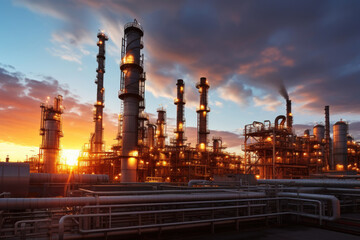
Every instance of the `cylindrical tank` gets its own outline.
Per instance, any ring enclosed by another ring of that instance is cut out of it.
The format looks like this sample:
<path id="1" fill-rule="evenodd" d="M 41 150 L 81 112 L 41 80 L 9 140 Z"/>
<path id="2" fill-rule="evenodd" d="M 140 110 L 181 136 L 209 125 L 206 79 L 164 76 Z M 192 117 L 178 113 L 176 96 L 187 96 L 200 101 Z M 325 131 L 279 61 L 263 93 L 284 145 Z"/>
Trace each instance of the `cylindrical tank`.
<path id="1" fill-rule="evenodd" d="M 10 192 L 12 197 L 27 197 L 29 189 L 29 184 L 30 168 L 28 163 L 10 163 L 0 162 L 0 193 L 6 192 Z"/>
<path id="2" fill-rule="evenodd" d="M 44 172 L 49 173 L 57 173 L 57 165 L 59 154 L 60 138 L 63 136 L 61 126 L 61 115 L 63 111 L 62 108 L 62 96 L 58 95 L 60 96 L 54 98 L 54 106 L 49 106 L 41 105 L 42 116 L 41 123 L 40 134 L 43 136 L 41 149 L 43 153 Z"/>
<path id="3" fill-rule="evenodd" d="M 322 142 L 322 141 L 325 137 L 325 129 L 324 125 L 321 125 L 319 124 L 313 127 L 313 135 L 314 135 L 317 142 Z"/>
<path id="4" fill-rule="evenodd" d="M 343 121 L 339 121 L 333 125 L 333 153 L 335 167 L 337 165 L 342 165 L 343 169 L 346 170 L 347 166 L 347 134 L 348 124 Z"/>

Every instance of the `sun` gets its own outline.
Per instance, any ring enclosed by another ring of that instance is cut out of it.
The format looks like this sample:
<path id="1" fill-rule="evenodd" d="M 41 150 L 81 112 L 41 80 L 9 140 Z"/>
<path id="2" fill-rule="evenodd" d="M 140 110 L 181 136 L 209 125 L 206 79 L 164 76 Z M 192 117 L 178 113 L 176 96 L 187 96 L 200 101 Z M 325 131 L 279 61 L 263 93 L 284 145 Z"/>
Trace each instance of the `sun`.
<path id="1" fill-rule="evenodd" d="M 68 149 L 63 149 L 61 155 L 61 162 L 66 165 L 71 166 L 76 166 L 78 163 L 78 159 L 80 152 L 80 150 Z"/>

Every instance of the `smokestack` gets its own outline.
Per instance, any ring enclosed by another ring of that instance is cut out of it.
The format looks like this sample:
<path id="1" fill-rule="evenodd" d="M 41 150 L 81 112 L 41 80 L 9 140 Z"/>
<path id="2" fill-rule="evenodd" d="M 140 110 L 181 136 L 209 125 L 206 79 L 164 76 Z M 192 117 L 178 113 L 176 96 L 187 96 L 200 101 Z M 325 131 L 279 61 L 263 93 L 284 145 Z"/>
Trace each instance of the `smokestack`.
<path id="1" fill-rule="evenodd" d="M 95 83 L 97 84 L 97 100 L 95 104 L 94 103 L 95 109 L 94 117 L 95 127 L 95 131 L 93 136 L 91 139 L 91 149 L 90 149 L 92 153 L 99 153 L 103 152 L 103 119 L 104 97 L 104 86 L 103 81 L 104 83 L 105 63 L 105 42 L 109 39 L 103 32 L 99 32 L 97 36 L 99 40 L 96 45 L 99 47 L 99 52 L 97 56 L 98 68 L 96 69 L 97 75 Z"/>
<path id="2" fill-rule="evenodd" d="M 184 107 L 185 103 L 184 98 L 184 87 L 185 85 L 183 80 L 178 78 L 177 83 L 177 97 L 174 101 L 174 103 L 177 107 L 177 119 L 175 132 L 176 138 L 176 146 L 179 147 L 183 146 L 185 141 L 184 132 L 185 121 L 184 116 Z"/>
<path id="3" fill-rule="evenodd" d="M 157 125 L 156 138 L 157 136 L 157 147 L 162 149 L 165 148 L 166 129 L 166 112 L 164 108 L 160 108 L 157 110 L 158 114 L 158 118 L 156 123 Z"/>
<path id="4" fill-rule="evenodd" d="M 42 154 L 43 158 L 44 167 L 43 172 L 48 173 L 57 173 L 57 164 L 59 156 L 60 137 L 64 136 L 63 135 L 61 125 L 61 114 L 63 113 L 62 100 L 62 96 L 58 95 L 60 96 L 54 98 L 54 106 L 41 104 L 41 117 L 40 134 L 42 137 L 42 142 L 40 150 Z"/>
<path id="5" fill-rule="evenodd" d="M 198 121 L 198 127 L 197 125 L 198 133 L 198 146 L 200 150 L 206 150 L 207 144 L 207 135 L 210 133 L 207 128 L 207 121 L 208 117 L 207 116 L 209 111 L 210 113 L 210 109 L 208 106 L 208 90 L 210 87 L 208 82 L 206 78 L 202 77 L 201 79 L 200 77 L 200 82 L 195 86 L 199 89 L 200 97 L 200 105 L 198 109 L 197 107 Z"/>
<path id="6" fill-rule="evenodd" d="M 287 115 L 286 120 L 287 128 L 290 133 L 292 132 L 293 119 L 291 107 L 291 100 L 287 99 L 286 102 L 286 111 Z"/>
<path id="7" fill-rule="evenodd" d="M 142 37 L 144 33 L 141 25 L 135 20 L 129 23 L 124 26 L 124 37 L 122 41 L 121 63 L 120 68 L 122 72 L 121 77 L 119 97 L 123 102 L 124 109 L 123 118 L 123 127 L 122 131 L 123 142 L 121 164 L 121 182 L 137 182 L 137 160 L 138 126 L 139 102 L 143 100 L 141 95 L 139 92 L 139 83 L 141 75 L 143 72 L 143 57 L 141 54 L 141 49 L 143 48 Z"/>

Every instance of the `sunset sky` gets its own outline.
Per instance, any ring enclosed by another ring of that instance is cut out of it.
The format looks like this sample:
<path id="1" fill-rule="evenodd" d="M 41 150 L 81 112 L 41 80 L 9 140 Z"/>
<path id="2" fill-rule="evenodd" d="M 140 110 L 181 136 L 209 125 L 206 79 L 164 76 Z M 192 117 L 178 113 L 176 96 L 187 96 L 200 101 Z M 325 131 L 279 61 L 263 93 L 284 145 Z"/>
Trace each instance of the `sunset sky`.
<path id="1" fill-rule="evenodd" d="M 7 154 L 12 161 L 19 161 L 37 153 L 42 139 L 39 135 L 40 115 L 40 105 L 49 96 L 63 95 L 64 101 L 63 128 L 64 136 L 60 142 L 64 149 L 80 150 L 83 144 L 89 141 L 90 134 L 94 131 L 92 119 L 92 110 L 96 97 L 96 86 L 94 82 L 96 76 L 97 32 L 102 29 L 109 37 L 106 47 L 105 100 L 105 138 L 107 149 L 114 145 L 117 128 L 117 115 L 120 109 L 120 101 L 117 95 L 120 85 L 120 51 L 124 25 L 136 18 L 144 29 L 145 70 L 147 74 L 146 89 L 146 110 L 155 120 L 156 109 L 162 105 L 167 109 L 168 123 L 168 135 L 172 136 L 176 109 L 174 104 L 176 80 L 180 78 L 185 80 L 186 112 L 186 135 L 194 147 L 196 136 L 196 109 L 199 97 L 194 84 L 202 77 L 207 77 L 211 86 L 209 94 L 209 126 L 212 136 L 222 136 L 230 151 L 239 153 L 243 129 L 245 125 L 255 121 L 274 120 L 277 115 L 285 114 L 285 101 L 278 91 L 282 86 L 286 88 L 293 103 L 294 122 L 297 133 L 301 135 L 303 130 L 324 122 L 324 105 L 330 105 L 331 124 L 341 119 L 350 122 L 350 133 L 360 141 L 360 1 L 324 1 L 316 0 L 287 1 L 189 0 L 122 0 L 72 0 L 54 1 L 46 0 L 5 0 L 0 3 L 1 38 L 0 47 L 0 160 L 4 161 Z"/>

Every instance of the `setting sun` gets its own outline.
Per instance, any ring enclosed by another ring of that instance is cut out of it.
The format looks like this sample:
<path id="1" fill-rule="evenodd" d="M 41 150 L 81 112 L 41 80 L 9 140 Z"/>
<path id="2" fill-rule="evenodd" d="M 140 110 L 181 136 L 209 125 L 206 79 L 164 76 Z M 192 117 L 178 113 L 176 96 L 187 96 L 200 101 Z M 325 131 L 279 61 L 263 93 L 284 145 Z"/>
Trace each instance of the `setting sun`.
<path id="1" fill-rule="evenodd" d="M 61 162 L 66 165 L 71 166 L 76 166 L 78 162 L 78 158 L 79 156 L 80 150 L 70 149 L 63 149 L 61 153 Z"/>

